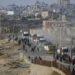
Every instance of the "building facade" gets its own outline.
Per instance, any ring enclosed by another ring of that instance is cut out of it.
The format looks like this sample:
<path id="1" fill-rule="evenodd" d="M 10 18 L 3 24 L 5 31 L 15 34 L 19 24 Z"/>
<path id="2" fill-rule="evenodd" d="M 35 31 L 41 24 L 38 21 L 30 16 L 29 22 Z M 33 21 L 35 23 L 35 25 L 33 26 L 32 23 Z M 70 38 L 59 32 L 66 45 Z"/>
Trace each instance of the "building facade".
<path id="1" fill-rule="evenodd" d="M 70 3 L 70 0 L 56 0 L 56 4 L 59 6 L 66 8 Z"/>

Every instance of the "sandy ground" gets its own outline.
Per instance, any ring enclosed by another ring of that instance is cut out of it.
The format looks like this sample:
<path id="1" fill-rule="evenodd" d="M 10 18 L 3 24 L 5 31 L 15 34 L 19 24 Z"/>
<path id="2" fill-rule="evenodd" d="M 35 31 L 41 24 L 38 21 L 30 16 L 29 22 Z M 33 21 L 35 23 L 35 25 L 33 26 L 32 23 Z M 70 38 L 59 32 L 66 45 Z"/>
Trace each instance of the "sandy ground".
<path id="1" fill-rule="evenodd" d="M 31 67 L 31 71 L 30 75 L 60 75 L 60 74 L 52 70 L 52 68 L 43 66 L 37 65 L 32 64 Z M 33 68 L 33 69 L 32 70 L 32 68 Z"/>
<path id="2" fill-rule="evenodd" d="M 29 75 L 30 73 L 30 64 L 28 64 L 24 62 L 22 62 L 18 60 L 19 56 L 19 53 L 17 49 L 20 47 L 16 44 L 18 43 L 12 40 L 11 40 L 9 43 L 7 39 L 3 40 L 0 40 L 0 53 L 4 54 L 0 56 L 0 75 Z"/>
<path id="3" fill-rule="evenodd" d="M 33 64 L 29 64 L 24 61 L 20 61 L 19 58 L 19 51 L 17 49 L 21 47 L 16 44 L 18 43 L 14 41 L 8 42 L 8 40 L 6 39 L 4 40 L 0 40 L 0 53 L 1 53 L 4 55 L 0 55 L 0 75 L 61 75 L 59 73 L 55 72 L 52 68 L 38 65 Z"/>

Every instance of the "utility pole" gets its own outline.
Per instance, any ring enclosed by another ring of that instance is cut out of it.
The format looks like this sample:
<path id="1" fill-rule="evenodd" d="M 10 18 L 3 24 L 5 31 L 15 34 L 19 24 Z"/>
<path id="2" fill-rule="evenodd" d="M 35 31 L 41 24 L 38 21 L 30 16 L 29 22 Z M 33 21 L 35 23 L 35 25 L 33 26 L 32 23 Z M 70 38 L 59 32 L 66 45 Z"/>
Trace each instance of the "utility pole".
<path id="1" fill-rule="evenodd" d="M 58 24 L 56 27 L 58 31 L 56 34 L 56 36 L 59 37 L 58 40 L 56 41 L 57 43 L 56 42 L 56 47 L 57 45 L 60 50 L 63 45 L 64 47 L 64 30 L 65 24 L 61 23 L 62 24 Z M 61 55 L 62 51 L 62 49 L 60 52 Z M 57 42 L 58 41 L 59 39 L 59 42 Z M 57 35 L 58 32 L 58 36 Z"/>
<path id="2" fill-rule="evenodd" d="M 72 58 L 72 47 L 73 43 L 72 34 L 72 30 L 70 25 L 70 40 L 71 38 L 70 43 L 70 50 L 71 60 Z"/>
<path id="3" fill-rule="evenodd" d="M 58 34 L 58 28 L 56 28 L 56 34 L 55 32 L 56 38 L 56 48 L 58 48 L 58 37 L 57 32 Z"/>
<path id="4" fill-rule="evenodd" d="M 13 37 L 15 32 L 15 28 L 14 28 L 16 23 L 14 19 L 13 23 L 14 21 L 13 28 Z"/>
<path id="5" fill-rule="evenodd" d="M 62 46 L 62 31 L 63 33 L 62 28 L 65 27 L 61 24 L 58 26 L 57 26 L 59 29 L 59 48 L 63 47 Z"/>
<path id="6" fill-rule="evenodd" d="M 1 24 L 1 13 L 0 16 L 0 35 L 2 33 Z"/>
<path id="7" fill-rule="evenodd" d="M 59 31 L 60 35 L 59 34 L 60 38 L 59 43 L 59 48 L 61 48 L 61 43 L 62 37 L 61 36 L 62 30 L 61 32 L 62 29 L 60 24 L 59 29 L 60 27 L 60 33 Z"/>

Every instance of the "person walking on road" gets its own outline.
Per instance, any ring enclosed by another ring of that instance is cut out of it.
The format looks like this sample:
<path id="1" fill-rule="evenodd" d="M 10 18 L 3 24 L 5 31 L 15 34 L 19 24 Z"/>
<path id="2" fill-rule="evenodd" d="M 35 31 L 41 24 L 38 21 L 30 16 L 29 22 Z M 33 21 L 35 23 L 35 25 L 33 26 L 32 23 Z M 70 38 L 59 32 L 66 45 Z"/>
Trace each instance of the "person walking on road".
<path id="1" fill-rule="evenodd" d="M 72 75 L 75 75 L 75 66 L 72 71 Z"/>
<path id="2" fill-rule="evenodd" d="M 42 59 L 39 55 L 39 60 L 43 60 Z"/>
<path id="3" fill-rule="evenodd" d="M 37 46 L 37 50 L 39 53 L 39 48 Z"/>

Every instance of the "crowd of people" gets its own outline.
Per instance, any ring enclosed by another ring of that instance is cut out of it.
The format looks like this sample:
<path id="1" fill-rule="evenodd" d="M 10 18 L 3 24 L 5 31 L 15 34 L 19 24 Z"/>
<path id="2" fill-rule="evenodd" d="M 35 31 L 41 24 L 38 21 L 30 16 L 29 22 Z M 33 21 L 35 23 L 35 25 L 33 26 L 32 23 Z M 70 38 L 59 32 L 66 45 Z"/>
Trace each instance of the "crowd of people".
<path id="1" fill-rule="evenodd" d="M 69 70 L 73 69 L 72 70 L 72 75 L 75 75 L 75 59 L 71 59 L 69 55 L 68 58 L 68 62 L 66 62 L 72 64 L 69 66 Z M 66 61 L 63 57 L 59 56 L 57 56 L 53 55 L 54 62 L 55 61 L 59 60 L 61 62 Z M 71 65 L 72 65 L 72 66 L 71 67 Z"/>
<path id="2" fill-rule="evenodd" d="M 27 48 L 26 47 L 27 45 L 30 49 L 30 52 L 33 53 L 37 52 L 35 51 L 40 52 L 39 48 L 35 45 L 32 44 L 29 39 L 25 38 L 26 39 L 19 39 L 18 42 L 19 45 L 22 45 L 23 51 L 28 52 Z M 42 57 L 40 56 L 34 56 L 34 58 L 29 55 L 28 58 L 30 60 L 34 59 L 35 60 L 40 59 L 38 60 L 42 60 Z"/>
<path id="3" fill-rule="evenodd" d="M 61 62 L 65 61 L 63 62 L 69 63 L 73 65 L 75 65 L 75 58 L 73 59 L 71 59 L 71 57 L 67 55 L 62 55 L 64 56 L 59 55 L 55 55 L 54 53 L 53 58 L 55 60 L 59 60 Z"/>

